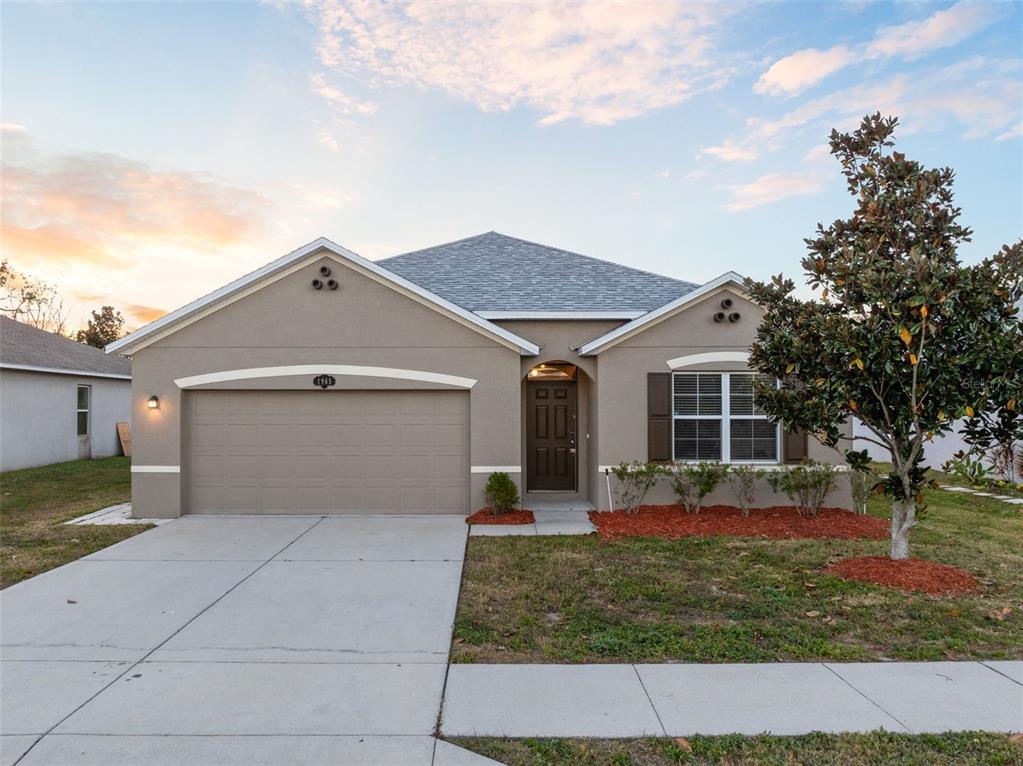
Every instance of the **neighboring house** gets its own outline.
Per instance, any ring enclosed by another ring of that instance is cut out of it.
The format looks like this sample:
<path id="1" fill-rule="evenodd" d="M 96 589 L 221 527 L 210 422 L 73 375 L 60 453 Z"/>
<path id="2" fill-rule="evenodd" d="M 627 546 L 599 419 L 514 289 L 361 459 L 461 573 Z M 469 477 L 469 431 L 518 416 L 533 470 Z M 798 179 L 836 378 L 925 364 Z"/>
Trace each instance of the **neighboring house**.
<path id="1" fill-rule="evenodd" d="M 732 272 L 700 286 L 491 232 L 373 263 L 324 238 L 315 241 L 152 323 L 107 348 L 133 358 L 133 500 L 135 512 L 153 518 L 187 513 L 466 513 L 484 505 L 482 489 L 491 471 L 508 471 L 526 493 L 524 503 L 555 499 L 587 500 L 601 509 L 609 506 L 607 468 L 625 460 L 717 460 L 775 465 L 811 457 L 840 463 L 839 454 L 801 435 L 783 433 L 754 409 L 746 355 L 762 312 L 744 296 L 741 278 Z M 784 503 L 764 486 L 760 504 Z M 732 502 L 730 491 L 721 488 L 708 501 Z M 830 502 L 848 504 L 846 488 Z M 666 486 L 653 499 L 670 499 Z"/>
<path id="2" fill-rule="evenodd" d="M 130 360 L 0 316 L 0 470 L 4 471 L 79 459 L 116 455 L 121 453 L 116 422 L 130 422 L 131 366 Z"/>

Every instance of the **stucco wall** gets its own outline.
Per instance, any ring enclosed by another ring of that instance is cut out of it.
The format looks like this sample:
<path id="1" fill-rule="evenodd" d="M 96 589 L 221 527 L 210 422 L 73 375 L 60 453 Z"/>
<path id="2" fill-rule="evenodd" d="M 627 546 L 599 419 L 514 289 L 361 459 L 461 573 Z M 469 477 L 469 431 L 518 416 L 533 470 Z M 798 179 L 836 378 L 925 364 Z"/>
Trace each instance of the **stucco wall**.
<path id="1" fill-rule="evenodd" d="M 408 369 L 477 379 L 470 392 L 470 461 L 472 466 L 519 465 L 520 354 L 369 277 L 322 255 L 297 270 L 135 353 L 134 362 L 133 410 L 135 414 L 133 492 L 136 515 L 171 518 L 180 514 L 183 475 L 140 472 L 142 466 L 183 466 L 181 390 L 174 382 L 175 378 L 234 369 L 309 364 L 365 365 Z M 312 389 L 312 375 L 232 382 L 221 386 L 236 389 L 272 387 L 293 390 Z M 431 387 L 415 381 L 338 378 L 337 388 L 365 387 L 414 388 Z M 329 266 L 341 285 L 337 291 L 313 290 L 310 284 L 321 264 Z M 486 473 L 472 473 L 470 507 L 482 506 L 481 489 L 486 480 Z M 145 402 L 154 393 L 161 399 L 158 410 L 147 410 Z"/>
<path id="2" fill-rule="evenodd" d="M 599 353 L 597 399 L 600 416 L 601 437 L 598 452 L 598 465 L 605 467 L 632 460 L 647 461 L 647 372 L 670 372 L 669 360 L 690 355 L 720 351 L 747 352 L 755 336 L 756 328 L 763 313 L 762 309 L 734 292 L 723 288 L 707 296 L 684 310 Z M 809 457 L 824 462 L 843 463 L 842 455 L 810 438 Z M 725 297 L 733 301 L 730 312 L 740 312 L 741 321 L 716 323 L 712 317 Z M 714 362 L 684 368 L 690 370 L 730 371 L 747 369 L 743 362 Z M 773 494 L 765 482 L 757 492 L 758 507 L 787 503 L 787 499 Z M 590 495 L 590 500 L 600 508 L 608 507 L 606 475 L 601 471 L 598 483 L 602 491 Z M 839 488 L 828 501 L 832 506 L 849 507 L 847 482 L 842 478 Z M 672 494 L 665 481 L 650 494 L 649 502 L 671 502 Z M 708 498 L 708 503 L 735 503 L 728 488 L 721 488 Z"/>
<path id="3" fill-rule="evenodd" d="M 130 421 L 130 381 L 3 369 L 0 373 L 0 470 L 5 471 L 78 459 L 79 453 L 76 419 L 78 385 L 88 385 L 92 388 L 90 440 L 92 458 L 122 454 L 115 427 L 118 421 Z"/>

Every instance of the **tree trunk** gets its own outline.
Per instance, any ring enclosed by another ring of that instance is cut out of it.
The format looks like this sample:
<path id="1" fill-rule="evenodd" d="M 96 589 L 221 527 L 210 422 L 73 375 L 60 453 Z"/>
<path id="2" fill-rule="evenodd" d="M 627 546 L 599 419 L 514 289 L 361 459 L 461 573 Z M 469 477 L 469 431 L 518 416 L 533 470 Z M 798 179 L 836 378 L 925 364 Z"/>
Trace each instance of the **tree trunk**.
<path id="1" fill-rule="evenodd" d="M 910 497 L 903 499 L 894 499 L 891 518 L 891 546 L 890 557 L 894 560 L 908 559 L 910 554 L 909 545 L 909 531 L 915 523 L 915 500 Z"/>

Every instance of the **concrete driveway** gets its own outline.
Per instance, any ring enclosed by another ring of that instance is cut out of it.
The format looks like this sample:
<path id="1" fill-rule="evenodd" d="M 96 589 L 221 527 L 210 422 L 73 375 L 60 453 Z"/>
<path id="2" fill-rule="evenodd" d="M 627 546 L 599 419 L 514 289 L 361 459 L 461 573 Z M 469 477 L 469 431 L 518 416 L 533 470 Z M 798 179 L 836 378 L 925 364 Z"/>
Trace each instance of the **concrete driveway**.
<path id="1" fill-rule="evenodd" d="M 3 591 L 0 730 L 2 734 L 2 764 L 394 764 L 426 766 L 443 761 L 433 737 L 441 702 L 467 529 L 461 517 L 185 517 Z"/>

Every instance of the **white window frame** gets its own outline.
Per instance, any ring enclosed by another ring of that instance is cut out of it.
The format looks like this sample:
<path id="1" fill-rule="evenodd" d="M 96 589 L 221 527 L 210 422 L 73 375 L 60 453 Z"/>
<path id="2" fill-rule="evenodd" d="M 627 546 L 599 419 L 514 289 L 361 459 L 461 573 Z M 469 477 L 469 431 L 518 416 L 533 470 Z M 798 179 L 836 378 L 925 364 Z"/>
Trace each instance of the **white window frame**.
<path id="1" fill-rule="evenodd" d="M 782 430 L 779 423 L 775 423 L 776 445 L 776 457 L 774 461 L 752 460 L 732 460 L 730 452 L 731 431 L 730 386 L 731 375 L 757 375 L 752 371 L 677 370 L 672 372 L 672 397 L 671 401 L 672 419 L 671 444 L 673 461 L 678 461 L 675 452 L 675 420 L 721 420 L 720 432 L 721 446 L 720 462 L 730 464 L 765 465 L 780 465 L 782 461 Z M 674 380 L 677 375 L 718 375 L 721 379 L 721 415 L 675 415 Z M 771 420 L 768 416 L 761 414 L 750 414 L 748 415 L 735 415 L 736 419 L 746 419 Z"/>
<path id="2" fill-rule="evenodd" d="M 78 437 L 89 437 L 91 434 L 91 421 L 92 385 L 78 384 L 76 388 L 76 416 L 75 420 L 76 428 L 76 433 Z M 86 429 L 84 434 L 78 432 L 78 425 L 79 417 L 84 412 L 86 416 Z M 78 407 L 78 401 L 81 389 L 86 389 L 86 407 L 82 408 Z"/>

